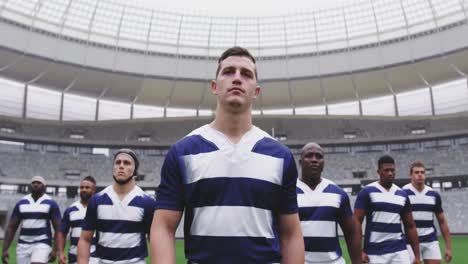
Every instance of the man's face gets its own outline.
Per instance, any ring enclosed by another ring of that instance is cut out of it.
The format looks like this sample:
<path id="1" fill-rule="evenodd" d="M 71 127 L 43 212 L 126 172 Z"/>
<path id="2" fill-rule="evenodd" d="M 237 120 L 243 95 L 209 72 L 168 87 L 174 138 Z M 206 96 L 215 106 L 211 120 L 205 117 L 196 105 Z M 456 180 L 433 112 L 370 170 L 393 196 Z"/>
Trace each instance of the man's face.
<path id="1" fill-rule="evenodd" d="M 80 184 L 79 190 L 80 194 L 80 197 L 82 201 L 87 202 L 92 196 L 95 192 L 95 184 L 89 181 L 82 181 Z"/>
<path id="2" fill-rule="evenodd" d="M 218 103 L 231 106 L 235 109 L 244 109 L 242 106 L 250 107 L 260 91 L 255 75 L 255 64 L 248 57 L 238 56 L 230 56 L 221 62 L 220 66 L 220 70 L 216 80 L 211 82 L 211 89 L 218 99 Z"/>
<path id="3" fill-rule="evenodd" d="M 324 167 L 324 154 L 322 149 L 314 146 L 306 148 L 303 152 L 302 152 L 300 161 L 299 162 L 301 166 L 302 171 L 302 175 L 306 176 L 307 177 L 320 177 Z"/>
<path id="4" fill-rule="evenodd" d="M 123 153 L 119 153 L 121 154 L 118 154 L 114 161 L 113 170 L 113 174 L 117 182 L 124 182 L 129 179 L 128 178 L 133 176 L 133 173 L 135 169 L 135 164 L 133 158 L 127 154 Z"/>
<path id="5" fill-rule="evenodd" d="M 38 181 L 35 181 L 31 183 L 31 193 L 36 195 L 41 194 L 45 192 L 45 185 Z"/>
<path id="6" fill-rule="evenodd" d="M 411 171 L 411 177 L 413 182 L 417 184 L 424 184 L 426 179 L 425 170 L 425 168 L 423 167 L 413 167 Z"/>
<path id="7" fill-rule="evenodd" d="M 393 184 L 395 177 L 395 165 L 391 163 L 383 163 L 378 170 L 378 175 L 379 173 L 381 183 L 386 184 L 384 185 L 389 185 Z"/>

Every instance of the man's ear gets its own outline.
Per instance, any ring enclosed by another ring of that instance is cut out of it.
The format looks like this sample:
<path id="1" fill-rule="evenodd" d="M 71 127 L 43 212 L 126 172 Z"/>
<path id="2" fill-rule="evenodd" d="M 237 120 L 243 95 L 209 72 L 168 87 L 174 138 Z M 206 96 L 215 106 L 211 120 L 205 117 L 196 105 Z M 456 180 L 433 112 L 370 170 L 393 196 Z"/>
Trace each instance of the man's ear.
<path id="1" fill-rule="evenodd" d="M 217 85 L 215 80 L 211 80 L 210 82 L 210 86 L 212 94 L 218 95 L 217 94 Z"/>

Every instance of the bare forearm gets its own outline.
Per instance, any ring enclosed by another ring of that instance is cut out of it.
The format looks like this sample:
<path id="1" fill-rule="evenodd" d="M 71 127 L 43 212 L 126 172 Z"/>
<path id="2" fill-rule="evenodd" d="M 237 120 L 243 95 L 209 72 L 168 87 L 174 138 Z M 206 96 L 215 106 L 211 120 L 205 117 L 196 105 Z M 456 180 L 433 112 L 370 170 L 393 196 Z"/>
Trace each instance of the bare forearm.
<path id="1" fill-rule="evenodd" d="M 352 264 L 361 264 L 361 235 L 358 235 L 358 234 L 357 230 L 354 231 L 356 232 L 351 235 L 345 236 L 346 241 L 348 250 L 351 260 Z"/>
<path id="2" fill-rule="evenodd" d="M 444 223 L 440 223 L 440 229 L 445 242 L 445 248 L 451 250 L 451 238 L 449 229 L 448 225 L 446 221 L 442 222 Z"/>
<path id="3" fill-rule="evenodd" d="M 78 241 L 77 259 L 77 263 L 80 264 L 88 264 L 90 255 L 90 251 L 91 241 L 88 241 L 80 238 L 79 243 Z"/>
<path id="4" fill-rule="evenodd" d="M 3 243 L 2 251 L 7 251 L 10 246 L 16 232 L 16 229 L 12 229 L 14 228 L 10 226 L 9 225 L 6 231 Z"/>
<path id="5" fill-rule="evenodd" d="M 282 264 L 295 264 L 304 263 L 304 243 L 303 238 L 300 232 L 299 233 L 299 234 L 291 236 L 291 237 L 283 239 L 281 239 L 281 244 Z"/>
<path id="6" fill-rule="evenodd" d="M 61 253 L 64 251 L 65 245 L 66 235 L 62 232 L 57 232 L 56 243 L 56 247 L 58 252 Z"/>
<path id="7" fill-rule="evenodd" d="M 150 235 L 151 245 L 151 263 L 154 264 L 165 263 L 163 264 L 176 263 L 175 254 L 175 234 L 172 232 L 166 229 L 161 226 L 152 228 Z"/>

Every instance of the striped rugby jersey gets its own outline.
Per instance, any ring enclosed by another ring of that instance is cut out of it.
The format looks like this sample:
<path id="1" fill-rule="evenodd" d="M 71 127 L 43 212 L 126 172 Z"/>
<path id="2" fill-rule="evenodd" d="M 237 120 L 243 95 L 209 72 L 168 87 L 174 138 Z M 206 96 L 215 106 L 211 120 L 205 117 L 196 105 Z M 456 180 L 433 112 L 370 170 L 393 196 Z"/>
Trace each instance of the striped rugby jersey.
<path id="1" fill-rule="evenodd" d="M 82 229 L 87 230 L 95 231 L 96 239 L 96 255 L 102 263 L 128 264 L 141 261 L 147 257 L 147 235 L 149 233 L 155 206 L 155 201 L 137 186 L 121 200 L 115 192 L 112 185 L 110 185 L 100 192 L 94 195 L 89 201 L 85 218 Z"/>
<path id="2" fill-rule="evenodd" d="M 225 135 L 206 125 L 194 131 L 171 147 L 162 166 L 161 183 L 158 189 L 156 209 L 163 209 L 185 211 L 184 231 L 185 235 L 185 252 L 188 260 L 195 263 L 273 263 L 282 261 L 278 236 L 278 215 L 298 213 L 296 191 L 297 169 L 292 155 L 289 149 L 255 126 L 243 136 L 238 144 L 232 144 Z"/>
<path id="3" fill-rule="evenodd" d="M 86 210 L 87 208 L 82 205 L 80 201 L 76 201 L 65 210 L 61 223 L 60 227 L 60 231 L 67 235 L 71 228 L 70 239 L 70 245 L 68 259 L 69 263 L 73 263 L 77 262 L 77 245 L 81 234 L 83 221 L 86 214 Z M 95 258 L 95 246 L 96 242 L 94 238 L 91 247 L 91 256 Z"/>
<path id="4" fill-rule="evenodd" d="M 430 242 L 437 241 L 437 233 L 436 229 L 434 225 L 434 214 L 437 214 L 443 212 L 441 199 L 440 195 L 429 186 L 425 186 L 423 190 L 420 192 L 409 183 L 402 188 L 407 193 L 411 203 L 412 211 L 415 222 L 420 243 L 425 243 Z"/>
<path id="5" fill-rule="evenodd" d="M 31 194 L 30 194 L 23 197 L 16 205 L 13 210 L 11 218 L 21 221 L 21 229 L 17 243 L 26 244 L 42 243 L 51 245 L 52 235 L 50 221 L 61 218 L 60 211 L 57 203 L 47 194 L 42 195 L 37 201 L 34 201 Z"/>
<path id="6" fill-rule="evenodd" d="M 388 191 L 376 181 L 363 188 L 358 194 L 355 205 L 355 209 L 361 209 L 365 211 L 366 215 L 366 224 L 364 244 L 364 251 L 369 255 L 381 255 L 406 250 L 406 239 L 402 230 L 402 220 L 400 215 L 411 212 L 411 206 L 406 192 L 402 190 L 394 184 Z"/>
<path id="7" fill-rule="evenodd" d="M 341 220 L 353 216 L 348 195 L 338 186 L 328 179 L 322 178 L 321 182 L 316 186 L 314 191 L 305 183 L 300 180 L 297 181 L 297 195 L 300 218 L 305 247 L 305 259 L 306 263 L 320 262 L 321 263 L 334 261 L 340 258 L 342 255 L 337 232 L 338 224 Z"/>

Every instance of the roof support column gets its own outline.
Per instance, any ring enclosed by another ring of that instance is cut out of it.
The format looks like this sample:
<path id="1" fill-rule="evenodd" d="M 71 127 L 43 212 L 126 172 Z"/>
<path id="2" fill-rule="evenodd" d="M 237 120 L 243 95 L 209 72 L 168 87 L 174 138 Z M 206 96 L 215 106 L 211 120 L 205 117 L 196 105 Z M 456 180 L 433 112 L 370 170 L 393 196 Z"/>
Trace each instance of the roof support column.
<path id="1" fill-rule="evenodd" d="M 165 106 L 164 107 L 164 111 L 163 118 L 167 118 L 167 109 L 170 104 L 172 97 L 174 93 L 178 78 L 178 72 L 180 56 L 180 47 L 181 29 L 183 22 L 184 16 L 182 15 L 179 23 L 177 41 L 176 46 L 177 44 L 175 58 L 176 61 L 174 73 L 171 90 L 169 95 L 166 100 Z"/>
<path id="2" fill-rule="evenodd" d="M 28 84 L 25 84 L 24 87 L 23 100 L 22 117 L 24 120 L 27 116 L 27 108 L 28 92 Z"/>
<path id="3" fill-rule="evenodd" d="M 288 40 L 287 34 L 286 19 L 283 15 L 283 25 L 284 35 L 285 41 L 284 39 L 285 47 L 285 65 L 287 81 L 287 85 L 289 98 L 289 103 L 292 110 L 292 114 L 295 115 L 296 115 L 295 106 L 293 98 L 292 93 L 290 82 L 289 60 Z"/>
<path id="4" fill-rule="evenodd" d="M 317 76 L 319 79 L 319 84 L 321 96 L 321 100 L 325 108 L 325 115 L 327 116 L 329 115 L 329 111 L 328 106 L 326 99 L 325 90 L 323 84 L 321 69 L 321 65 L 320 60 L 321 62 L 320 55 L 319 43 L 318 36 L 318 32 L 315 14 L 315 12 L 312 13 L 314 27 L 315 37 L 316 48 L 317 60 L 317 69 L 318 73 Z"/>

